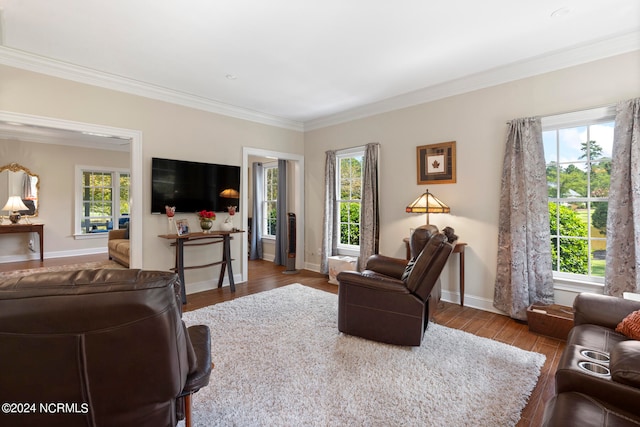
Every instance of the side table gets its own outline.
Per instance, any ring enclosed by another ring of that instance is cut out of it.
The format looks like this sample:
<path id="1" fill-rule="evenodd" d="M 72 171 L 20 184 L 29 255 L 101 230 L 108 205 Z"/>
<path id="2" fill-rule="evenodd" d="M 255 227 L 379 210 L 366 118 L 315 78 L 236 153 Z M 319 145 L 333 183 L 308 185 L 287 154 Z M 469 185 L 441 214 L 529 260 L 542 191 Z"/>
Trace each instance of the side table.
<path id="1" fill-rule="evenodd" d="M 453 249 L 453 253 L 459 253 L 459 273 L 460 279 L 459 283 L 460 293 L 460 306 L 464 306 L 465 279 L 465 249 L 468 243 L 458 242 Z M 404 238 L 403 241 L 406 247 L 406 259 L 411 260 L 410 239 L 408 238 Z"/>

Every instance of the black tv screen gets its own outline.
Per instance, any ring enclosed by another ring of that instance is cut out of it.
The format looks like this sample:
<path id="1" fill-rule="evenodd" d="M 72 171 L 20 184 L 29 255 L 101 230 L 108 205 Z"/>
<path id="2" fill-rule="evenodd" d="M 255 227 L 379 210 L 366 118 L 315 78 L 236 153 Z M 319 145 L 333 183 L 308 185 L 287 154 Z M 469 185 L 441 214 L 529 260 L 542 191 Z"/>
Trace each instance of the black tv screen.
<path id="1" fill-rule="evenodd" d="M 223 165 L 157 158 L 152 158 L 152 194 L 151 213 L 165 213 L 165 205 L 176 206 L 176 213 L 193 213 L 203 210 L 208 210 L 217 212 L 226 211 L 228 206 L 236 206 L 239 213 L 240 166 Z"/>

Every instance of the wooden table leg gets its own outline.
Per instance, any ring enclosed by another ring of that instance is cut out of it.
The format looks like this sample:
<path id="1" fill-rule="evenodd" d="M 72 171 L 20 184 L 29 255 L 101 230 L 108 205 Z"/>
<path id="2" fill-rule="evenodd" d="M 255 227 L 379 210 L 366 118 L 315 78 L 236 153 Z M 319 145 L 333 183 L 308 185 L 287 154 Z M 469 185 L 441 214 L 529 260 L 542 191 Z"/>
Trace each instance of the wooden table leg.
<path id="1" fill-rule="evenodd" d="M 459 253 L 459 260 L 460 266 L 459 264 L 460 284 L 460 306 L 464 306 L 465 281 L 465 254 L 464 247 Z"/>
<path id="2" fill-rule="evenodd" d="M 43 262 L 44 258 L 44 242 L 43 229 L 41 228 L 36 232 L 39 234 L 40 252 L 40 261 Z"/>
<path id="3" fill-rule="evenodd" d="M 218 288 L 222 287 L 225 271 L 225 269 L 228 273 L 229 283 L 231 292 L 235 292 L 235 285 L 233 276 L 232 265 L 232 261 L 230 251 L 230 244 L 231 236 L 226 233 L 223 237 L 223 261 L 221 265 L 221 269 L 218 284 Z"/>

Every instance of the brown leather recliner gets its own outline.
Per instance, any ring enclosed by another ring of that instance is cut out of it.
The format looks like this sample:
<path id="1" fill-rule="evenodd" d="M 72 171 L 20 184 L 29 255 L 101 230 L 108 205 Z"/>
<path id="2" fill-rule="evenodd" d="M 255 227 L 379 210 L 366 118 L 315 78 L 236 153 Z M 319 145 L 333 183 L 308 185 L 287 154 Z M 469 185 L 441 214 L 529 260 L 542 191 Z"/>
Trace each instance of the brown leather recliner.
<path id="1" fill-rule="evenodd" d="M 376 341 L 405 346 L 419 346 L 429 321 L 429 301 L 432 290 L 438 282 L 440 274 L 454 247 L 457 238 L 450 227 L 445 228 L 447 234 L 438 232 L 437 226 L 427 225 L 415 229 L 410 242 L 412 253 L 417 255 L 409 263 L 405 260 L 378 255 L 374 255 L 367 260 L 365 270 L 361 272 L 345 271 L 338 274 L 339 288 L 339 304 L 338 327 L 341 332 Z"/>
<path id="2" fill-rule="evenodd" d="M 16 405 L 4 406 L 0 416 L 0 425 L 23 426 L 175 426 L 179 418 L 184 397 L 208 384 L 212 366 L 209 327 L 201 325 L 186 328 L 181 319 L 180 286 L 178 276 L 172 273 L 136 270 L 80 270 L 82 271 L 41 273 L 0 282 L 0 402 Z"/>

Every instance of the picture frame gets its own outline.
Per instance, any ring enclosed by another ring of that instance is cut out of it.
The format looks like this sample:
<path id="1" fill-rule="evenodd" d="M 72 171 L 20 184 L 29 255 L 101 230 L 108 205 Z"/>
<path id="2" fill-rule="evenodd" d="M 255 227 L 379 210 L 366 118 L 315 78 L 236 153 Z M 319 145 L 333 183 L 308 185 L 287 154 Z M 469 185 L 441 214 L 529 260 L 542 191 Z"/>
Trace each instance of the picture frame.
<path id="1" fill-rule="evenodd" d="M 456 183 L 456 142 L 454 141 L 440 143 L 420 146 L 417 147 L 417 185 Z"/>
<path id="2" fill-rule="evenodd" d="M 179 219 L 175 221 L 175 226 L 177 235 L 179 236 L 188 235 L 190 227 L 187 219 Z"/>

